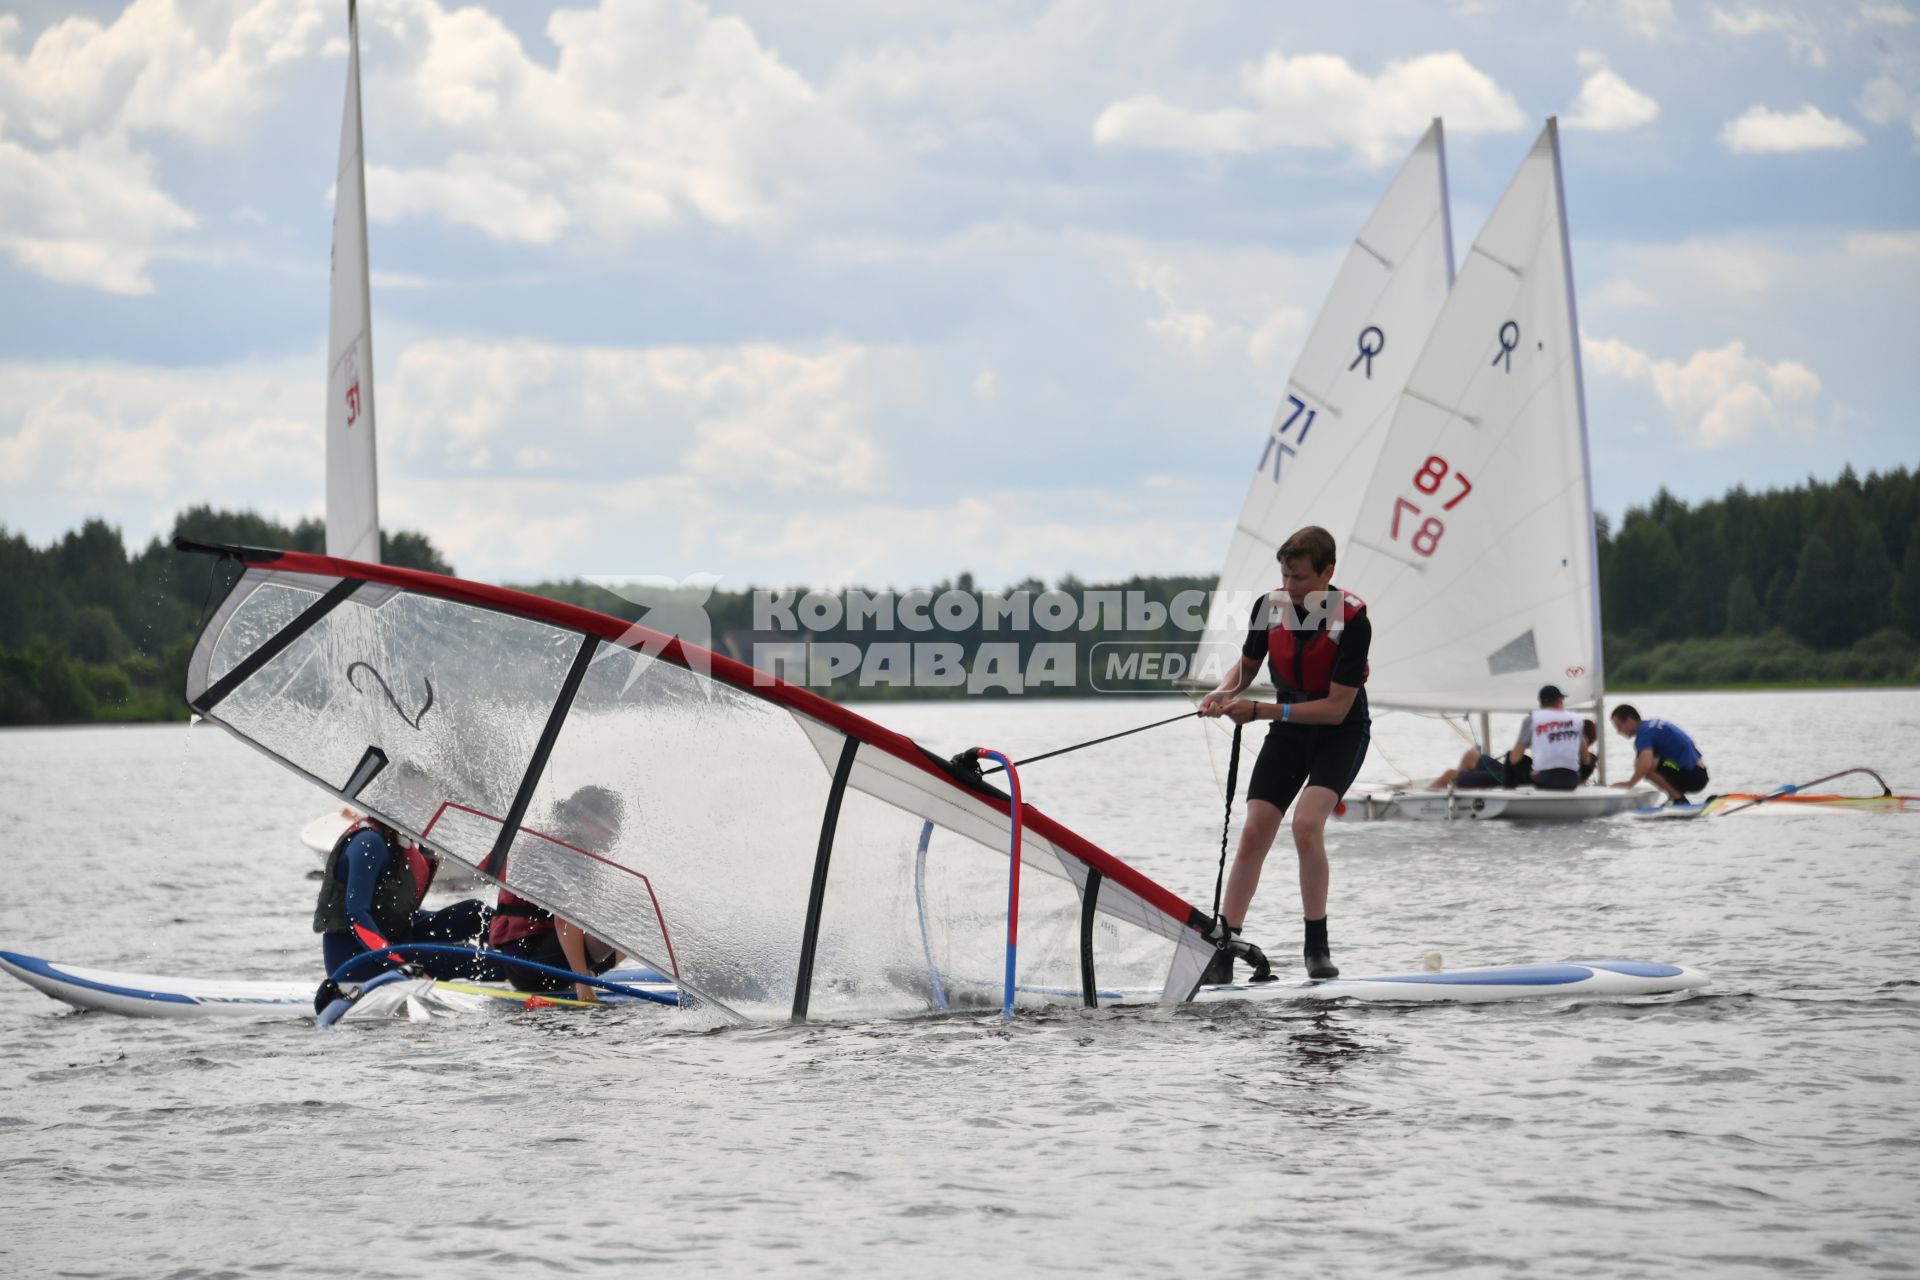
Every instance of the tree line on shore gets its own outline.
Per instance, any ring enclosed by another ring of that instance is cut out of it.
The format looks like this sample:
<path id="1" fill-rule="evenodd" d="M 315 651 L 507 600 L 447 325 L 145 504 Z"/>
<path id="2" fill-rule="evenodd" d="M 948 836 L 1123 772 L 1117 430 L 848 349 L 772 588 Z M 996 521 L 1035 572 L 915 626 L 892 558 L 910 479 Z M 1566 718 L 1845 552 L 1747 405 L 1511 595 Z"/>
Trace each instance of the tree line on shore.
<path id="1" fill-rule="evenodd" d="M 1920 473 L 1901 468 L 1860 479 L 1849 468 L 1837 480 L 1754 494 L 1738 487 L 1720 499 L 1689 505 L 1663 491 L 1646 507 L 1630 508 L 1616 531 L 1601 517 L 1598 547 L 1608 679 L 1610 688 L 1920 683 Z M 96 518 L 44 548 L 0 528 L 0 725 L 180 719 L 185 668 L 202 613 L 225 587 L 215 561 L 180 555 L 159 538 L 130 554 L 118 530 Z M 1196 637 L 1170 613 L 1157 613 L 1147 626 L 1102 615 L 1090 629 L 994 631 L 983 618 L 939 636 L 974 658 L 985 644 L 1009 646 L 1022 666 L 1041 644 L 1072 645 L 1076 681 L 1044 692 L 1153 691 L 1168 687 L 1165 669 L 1096 681 L 1097 646 L 1123 644 L 1161 653 L 1190 653 Z M 173 533 L 201 540 L 319 551 L 325 530 L 317 519 L 287 526 L 254 514 L 196 507 L 179 516 Z M 750 660 L 759 645 L 803 639 L 755 617 L 752 591 L 716 591 L 702 601 L 717 651 Z M 1170 609 L 1187 593 L 1210 590 L 1212 578 L 1166 576 L 1095 585 L 1067 578 L 1051 589 L 1077 601 L 1095 592 L 1117 592 Z M 580 580 L 532 584 L 528 590 L 635 620 L 666 599 L 660 593 L 628 592 L 625 599 Z M 445 574 L 453 569 L 425 535 L 400 531 L 382 537 L 386 562 Z M 865 684 L 851 671 L 834 680 L 829 693 L 846 698 L 966 694 L 970 685 Z M 875 641 L 844 618 L 805 637 L 826 652 L 861 650 Z M 931 599 L 953 591 L 981 602 L 988 594 L 964 575 L 925 589 Z M 1008 587 L 1037 601 L 1049 588 L 1035 579 Z"/>

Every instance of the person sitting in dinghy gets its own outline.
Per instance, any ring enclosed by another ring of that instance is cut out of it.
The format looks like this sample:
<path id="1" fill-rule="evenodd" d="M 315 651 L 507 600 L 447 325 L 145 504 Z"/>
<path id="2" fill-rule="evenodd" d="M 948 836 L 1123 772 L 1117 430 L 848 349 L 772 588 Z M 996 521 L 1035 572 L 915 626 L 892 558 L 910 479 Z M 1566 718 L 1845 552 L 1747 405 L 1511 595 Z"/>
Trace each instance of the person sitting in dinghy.
<path id="1" fill-rule="evenodd" d="M 1623 704 L 1613 710 L 1610 718 L 1619 735 L 1633 740 L 1636 750 L 1635 771 L 1629 779 L 1613 785 L 1620 788 L 1631 788 L 1649 779 L 1673 801 L 1683 801 L 1688 793 L 1702 791 L 1708 784 L 1709 776 L 1699 749 L 1689 735 L 1672 723 L 1661 719 L 1642 719 L 1633 705 Z"/>
<path id="2" fill-rule="evenodd" d="M 357 955 L 415 941 L 474 946 L 485 934 L 492 914 L 483 902 L 470 898 L 433 912 L 420 909 L 439 864 L 436 856 L 372 817 L 361 817 L 337 838 L 325 864 L 312 928 L 322 936 L 324 962 L 329 976 Z M 391 957 L 389 964 L 411 963 L 437 978 L 495 978 L 487 962 L 477 957 L 419 955 Z"/>
<path id="3" fill-rule="evenodd" d="M 1528 715 L 1521 726 L 1521 739 L 1510 752 L 1508 778 L 1530 782 L 1534 787 L 1545 790 L 1572 791 L 1579 785 L 1583 734 L 1579 718 L 1565 709 L 1564 693 L 1555 685 L 1545 685 L 1538 692 L 1538 709 Z"/>
<path id="4" fill-rule="evenodd" d="M 1326 529 L 1309 525 L 1290 536 L 1278 552 L 1284 585 L 1256 606 L 1240 660 L 1201 702 L 1201 716 L 1227 716 L 1240 726 L 1257 719 L 1272 722 L 1248 782 L 1247 816 L 1215 925 L 1221 948 L 1201 981 L 1206 984 L 1231 982 L 1235 955 L 1252 960 L 1253 947 L 1238 938 L 1258 885 L 1263 864 L 1290 804 L 1304 919 L 1303 953 L 1307 972 L 1314 980 L 1338 977 L 1328 942 L 1327 902 L 1330 873 L 1325 844 L 1325 823 L 1361 768 L 1369 745 L 1370 721 L 1364 689 L 1372 629 L 1364 602 L 1332 585 L 1336 544 Z M 1237 697 L 1267 662 L 1279 700 L 1270 704 Z"/>
<path id="5" fill-rule="evenodd" d="M 502 886 L 488 934 L 488 949 L 575 974 L 602 975 L 622 960 L 617 950 L 569 921 L 558 917 Z M 589 785 L 581 788 L 556 805 L 553 816 L 554 848 L 559 855 L 578 857 L 578 851 L 600 854 L 616 843 L 623 819 L 620 797 L 605 787 Z M 563 994 L 570 987 L 581 1002 L 597 1002 L 595 988 L 557 976 L 509 964 L 503 966 L 508 981 L 518 990 L 539 994 Z"/>

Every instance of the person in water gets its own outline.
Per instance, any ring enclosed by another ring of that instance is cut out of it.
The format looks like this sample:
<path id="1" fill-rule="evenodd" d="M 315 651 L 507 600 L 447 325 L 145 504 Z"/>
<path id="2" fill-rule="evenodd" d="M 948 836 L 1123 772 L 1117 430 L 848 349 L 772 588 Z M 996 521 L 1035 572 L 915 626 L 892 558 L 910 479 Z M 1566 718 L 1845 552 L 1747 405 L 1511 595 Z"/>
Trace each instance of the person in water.
<path id="1" fill-rule="evenodd" d="M 622 959 L 616 949 L 571 923 L 501 887 L 488 936 L 489 949 L 576 974 L 602 975 Z M 552 821 L 558 843 L 595 854 L 604 854 L 619 838 L 623 809 L 618 795 L 603 786 L 582 787 L 556 805 Z M 598 1001 L 594 987 L 514 965 L 505 965 L 506 978 L 516 989 L 532 993 L 561 994 L 571 988 L 578 999 L 589 1003 Z"/>
<path id="2" fill-rule="evenodd" d="M 375 819 L 364 816 L 352 824 L 335 843 L 325 863 L 312 929 L 322 935 L 323 958 L 329 977 L 354 956 L 418 941 L 473 947 L 485 935 L 492 914 L 483 902 L 470 898 L 433 912 L 420 909 L 439 864 L 436 856 Z M 477 956 L 414 955 L 390 957 L 388 964 L 409 963 L 438 978 L 494 978 L 489 963 Z"/>
<path id="3" fill-rule="evenodd" d="M 1612 710 L 1610 720 L 1620 736 L 1633 740 L 1636 752 L 1635 767 L 1632 777 L 1614 786 L 1629 788 L 1649 779 L 1673 801 L 1683 801 L 1687 793 L 1702 791 L 1708 784 L 1709 776 L 1699 749 L 1689 735 L 1672 723 L 1661 719 L 1642 719 L 1633 705 L 1623 704 Z"/>
<path id="4" fill-rule="evenodd" d="M 1339 975 L 1330 955 L 1327 909 L 1330 874 L 1324 836 L 1326 822 L 1359 771 L 1368 749 L 1370 725 L 1364 686 L 1372 625 L 1363 601 L 1332 586 L 1336 552 L 1335 538 L 1321 527 L 1307 526 L 1289 537 L 1278 553 L 1284 585 L 1257 604 L 1239 661 L 1201 702 L 1201 716 L 1227 716 L 1240 726 L 1259 719 L 1272 722 L 1249 781 L 1246 820 L 1215 925 L 1223 944 L 1203 982 L 1231 982 L 1235 938 L 1241 933 L 1268 853 L 1290 804 L 1304 919 L 1303 953 L 1308 976 L 1319 980 Z M 1278 699 L 1271 703 L 1240 698 L 1265 661 L 1269 666 Z"/>

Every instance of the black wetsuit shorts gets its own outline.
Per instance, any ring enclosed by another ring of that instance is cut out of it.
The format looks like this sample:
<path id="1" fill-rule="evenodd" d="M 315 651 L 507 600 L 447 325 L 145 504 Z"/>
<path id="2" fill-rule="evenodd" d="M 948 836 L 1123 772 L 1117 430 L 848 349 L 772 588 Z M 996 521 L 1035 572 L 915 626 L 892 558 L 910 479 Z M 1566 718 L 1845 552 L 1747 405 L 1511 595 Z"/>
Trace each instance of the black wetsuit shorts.
<path id="1" fill-rule="evenodd" d="M 1256 761 L 1247 790 L 1248 799 L 1268 801 L 1284 812 L 1305 786 L 1321 786 L 1342 797 L 1361 769 L 1370 742 L 1370 725 L 1364 721 L 1327 726 L 1274 723 Z"/>
<path id="2" fill-rule="evenodd" d="M 1658 775 L 1682 795 L 1703 791 L 1708 785 L 1709 777 L 1703 761 L 1690 769 L 1681 769 L 1673 761 L 1662 761 L 1657 770 Z"/>

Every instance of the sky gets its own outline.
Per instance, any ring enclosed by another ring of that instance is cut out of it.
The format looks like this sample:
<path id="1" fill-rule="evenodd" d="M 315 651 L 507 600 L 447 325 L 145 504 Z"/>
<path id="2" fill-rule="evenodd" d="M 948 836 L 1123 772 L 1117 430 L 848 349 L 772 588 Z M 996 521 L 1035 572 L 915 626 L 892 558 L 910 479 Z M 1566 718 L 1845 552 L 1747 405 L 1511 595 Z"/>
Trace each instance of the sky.
<path id="1" fill-rule="evenodd" d="M 428 534 L 464 575 L 483 579 L 718 574 L 723 584 L 920 585 L 970 571 L 983 583 L 1216 571 L 1292 361 L 1354 235 L 1431 116 L 1445 117 L 1456 254 L 1464 251 L 1548 115 L 1560 116 L 1597 507 L 1614 517 L 1665 487 L 1689 500 L 1919 462 L 1920 6 L 1909 0 L 1687 4 L 1671 0 L 1332 5 L 1134 0 L 906 5 L 868 0 L 600 0 L 599 4 L 364 0 L 360 20 L 382 522 Z M 292 518 L 321 514 L 329 246 L 347 52 L 344 0 L 13 1 L 0 19 L 0 524 L 42 543 L 98 515 L 138 545 L 200 502 Z"/>

